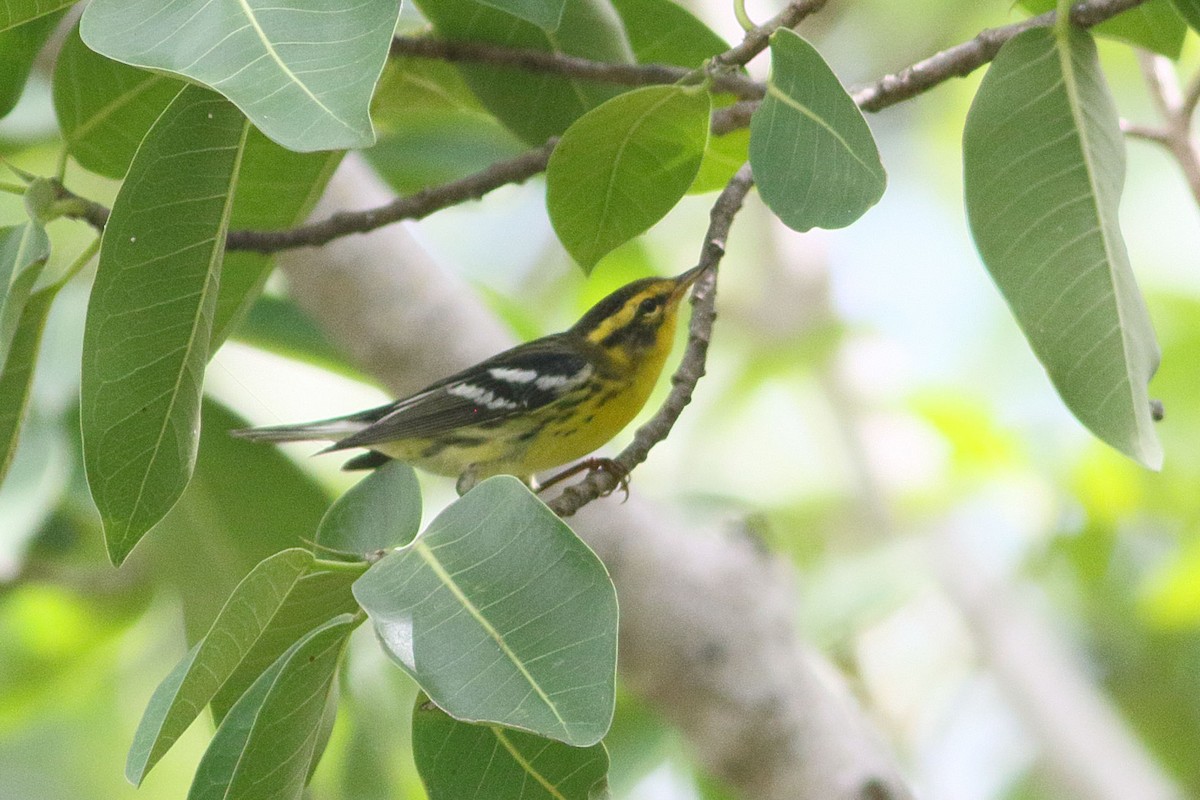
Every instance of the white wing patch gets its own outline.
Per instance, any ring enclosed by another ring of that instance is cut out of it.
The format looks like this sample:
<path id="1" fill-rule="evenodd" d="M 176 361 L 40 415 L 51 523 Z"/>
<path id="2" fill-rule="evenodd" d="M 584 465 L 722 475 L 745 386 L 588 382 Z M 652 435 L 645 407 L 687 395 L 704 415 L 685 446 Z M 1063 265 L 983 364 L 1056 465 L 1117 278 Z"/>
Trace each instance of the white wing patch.
<path id="1" fill-rule="evenodd" d="M 573 375 L 543 375 L 536 378 L 535 385 L 539 390 L 549 391 L 567 386 L 577 386 L 590 378 L 593 372 L 593 367 L 588 363 Z"/>
<path id="2" fill-rule="evenodd" d="M 479 386 L 468 383 L 461 383 L 447 388 L 448 393 L 471 401 L 492 410 L 501 409 L 514 409 L 518 407 L 517 403 L 498 396 L 492 391 Z"/>
<path id="3" fill-rule="evenodd" d="M 538 377 L 538 371 L 530 369 L 498 367 L 489 369 L 491 376 L 497 380 L 512 383 L 524 384 L 532 381 Z"/>

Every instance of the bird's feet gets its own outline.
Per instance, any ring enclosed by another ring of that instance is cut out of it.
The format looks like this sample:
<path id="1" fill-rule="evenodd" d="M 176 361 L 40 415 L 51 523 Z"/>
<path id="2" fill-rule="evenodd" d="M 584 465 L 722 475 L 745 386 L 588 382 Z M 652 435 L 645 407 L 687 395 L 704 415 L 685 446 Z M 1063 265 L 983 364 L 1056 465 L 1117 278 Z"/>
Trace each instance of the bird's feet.
<path id="1" fill-rule="evenodd" d="M 606 492 L 601 496 L 606 496 L 613 493 L 618 488 L 622 490 L 625 495 L 623 502 L 629 498 L 630 472 L 612 458 L 589 457 L 573 465 L 537 484 L 535 491 L 540 494 L 544 490 L 578 474 L 582 472 L 603 471 L 615 478 L 617 482 L 616 486 Z"/>

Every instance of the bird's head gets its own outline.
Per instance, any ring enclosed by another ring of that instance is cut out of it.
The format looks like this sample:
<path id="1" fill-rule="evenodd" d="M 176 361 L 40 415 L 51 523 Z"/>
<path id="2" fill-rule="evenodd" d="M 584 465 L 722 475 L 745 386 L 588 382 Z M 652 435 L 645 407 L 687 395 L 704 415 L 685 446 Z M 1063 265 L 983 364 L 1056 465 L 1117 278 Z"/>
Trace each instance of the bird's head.
<path id="1" fill-rule="evenodd" d="M 687 291 L 704 270 L 700 266 L 673 278 L 647 278 L 632 282 L 616 290 L 598 302 L 572 327 L 571 332 L 602 348 L 618 361 L 639 361 L 650 353 L 668 350 L 673 337 L 678 308 Z"/>

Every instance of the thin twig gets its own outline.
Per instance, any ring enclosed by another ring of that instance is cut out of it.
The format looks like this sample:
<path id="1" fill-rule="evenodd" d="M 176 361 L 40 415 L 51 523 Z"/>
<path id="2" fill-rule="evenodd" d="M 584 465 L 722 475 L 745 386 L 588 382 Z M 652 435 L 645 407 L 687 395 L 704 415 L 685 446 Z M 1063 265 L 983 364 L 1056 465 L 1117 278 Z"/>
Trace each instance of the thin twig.
<path id="1" fill-rule="evenodd" d="M 793 28 L 808 16 L 818 11 L 826 4 L 827 0 L 792 0 L 780 13 L 761 25 L 747 32 L 742 42 L 736 46 L 714 58 L 715 63 L 726 66 L 744 66 L 767 47 L 771 35 L 781 27 Z"/>
<path id="2" fill-rule="evenodd" d="M 895 73 L 886 76 L 875 83 L 854 93 L 854 99 L 863 111 L 877 111 L 920 94 L 952 77 L 963 77 L 994 59 L 1002 45 L 1017 35 L 1032 28 L 1053 26 L 1057 13 L 1052 11 L 1010 25 L 984 30 L 971 40 L 938 53 Z M 1141 4 L 1147 0 L 1092 0 L 1072 6 L 1071 21 L 1081 27 L 1090 27 Z"/>
<path id="3" fill-rule="evenodd" d="M 467 200 L 478 199 L 497 188 L 509 184 L 522 182 L 544 170 L 558 138 L 553 136 L 543 145 L 506 161 L 496 162 L 483 170 L 458 180 L 426 189 L 409 196 L 401 197 L 382 207 L 360 211 L 338 213 L 318 222 L 278 231 L 231 231 L 227 238 L 227 249 L 268 253 L 296 247 L 318 246 L 350 233 L 364 233 L 397 221 L 420 219 L 437 211 Z"/>
<path id="4" fill-rule="evenodd" d="M 423 37 L 398 37 L 393 39 L 391 50 L 393 56 L 399 55 L 457 62 L 469 62 L 519 68 L 523 70 L 633 87 L 679 83 L 699 79 L 703 73 L 699 70 L 665 64 L 638 64 L 597 61 L 558 52 L 513 48 L 476 41 L 456 41 Z M 761 98 L 766 90 L 763 85 L 738 72 L 723 72 L 712 76 L 712 89 L 746 98 Z"/>
<path id="5" fill-rule="evenodd" d="M 1200 71 L 1198 71 L 1189 82 L 1186 90 L 1184 94 L 1182 106 L 1180 110 L 1181 115 L 1188 120 L 1189 126 L 1198 104 L 1200 104 Z"/>
<path id="6" fill-rule="evenodd" d="M 666 438 L 683 410 L 691 401 L 696 384 L 704 374 L 708 347 L 715 317 L 716 270 L 725 252 L 727 238 L 733 221 L 753 183 L 750 167 L 746 163 L 732 178 L 718 197 L 711 210 L 710 220 L 698 264 L 706 268 L 697 284 L 692 298 L 693 308 L 687 344 L 680 364 L 672 378 L 672 388 L 667 398 L 652 418 L 639 428 L 632 442 L 614 459 L 626 474 L 644 461 L 653 446 Z M 589 502 L 616 489 L 620 479 L 608 471 L 594 469 L 584 480 L 567 488 L 548 504 L 559 516 L 570 516 Z"/>
<path id="7" fill-rule="evenodd" d="M 1170 146 L 1171 136 L 1167 130 L 1132 122 L 1121 118 L 1120 123 L 1120 131 L 1130 137 L 1153 142 L 1162 145 Z"/>
<path id="8" fill-rule="evenodd" d="M 1163 122 L 1163 127 L 1157 128 L 1122 121 L 1122 131 L 1131 136 L 1153 142 L 1164 147 L 1177 162 L 1196 203 L 1200 206 L 1200 146 L 1192 135 L 1192 117 L 1200 97 L 1200 74 L 1193 78 L 1186 91 L 1181 90 L 1174 66 L 1165 58 L 1139 50 L 1138 60 L 1147 87 L 1147 91 Z"/>

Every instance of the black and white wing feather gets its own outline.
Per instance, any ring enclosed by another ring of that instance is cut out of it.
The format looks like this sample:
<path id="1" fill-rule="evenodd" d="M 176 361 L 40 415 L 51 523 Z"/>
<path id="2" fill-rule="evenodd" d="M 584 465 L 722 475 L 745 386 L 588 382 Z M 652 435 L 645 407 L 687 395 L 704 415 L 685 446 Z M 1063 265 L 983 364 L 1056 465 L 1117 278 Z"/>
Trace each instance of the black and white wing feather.
<path id="1" fill-rule="evenodd" d="M 498 424 L 507 419 L 548 405 L 572 393 L 591 377 L 594 367 L 567 338 L 568 334 L 559 334 L 520 345 L 436 383 L 417 393 L 393 403 L 342 417 L 302 424 L 258 428 L 234 432 L 240 436 L 254 440 L 277 442 L 315 440 L 333 441 L 329 451 L 372 446 L 400 440 L 434 438 L 465 428 Z"/>

